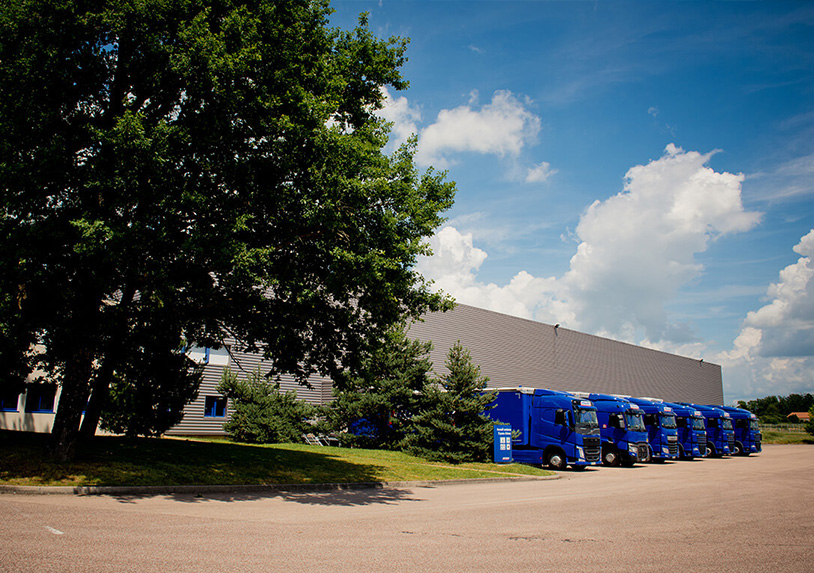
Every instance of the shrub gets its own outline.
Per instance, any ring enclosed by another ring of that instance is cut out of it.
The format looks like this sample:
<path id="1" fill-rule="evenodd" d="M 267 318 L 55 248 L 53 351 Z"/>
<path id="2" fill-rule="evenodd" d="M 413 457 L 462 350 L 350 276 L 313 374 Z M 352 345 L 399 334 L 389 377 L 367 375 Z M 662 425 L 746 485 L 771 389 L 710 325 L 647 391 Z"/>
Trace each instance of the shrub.
<path id="1" fill-rule="evenodd" d="M 295 392 L 280 393 L 279 383 L 272 383 L 258 370 L 243 380 L 227 369 L 224 373 L 216 390 L 232 401 L 230 420 L 223 427 L 234 441 L 252 443 L 278 443 L 303 442 L 302 436 L 311 429 L 308 420 L 316 414 L 317 408 L 297 398 Z"/>

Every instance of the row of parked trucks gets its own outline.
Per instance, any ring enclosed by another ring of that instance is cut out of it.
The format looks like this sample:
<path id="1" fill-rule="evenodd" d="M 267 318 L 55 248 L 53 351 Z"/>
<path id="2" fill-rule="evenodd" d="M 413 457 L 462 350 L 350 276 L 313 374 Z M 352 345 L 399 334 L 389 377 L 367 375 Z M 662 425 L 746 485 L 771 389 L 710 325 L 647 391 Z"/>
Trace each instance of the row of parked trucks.
<path id="1" fill-rule="evenodd" d="M 761 437 L 757 417 L 749 411 L 732 407 L 675 403 L 653 398 L 639 398 L 627 396 L 518 387 L 497 389 L 497 396 L 487 414 L 495 421 L 512 426 L 512 457 L 516 462 L 545 465 L 558 470 L 571 466 L 576 471 L 592 465 L 630 466 L 638 462 L 662 462 L 666 460 L 729 455 L 747 455 L 761 451 Z"/>

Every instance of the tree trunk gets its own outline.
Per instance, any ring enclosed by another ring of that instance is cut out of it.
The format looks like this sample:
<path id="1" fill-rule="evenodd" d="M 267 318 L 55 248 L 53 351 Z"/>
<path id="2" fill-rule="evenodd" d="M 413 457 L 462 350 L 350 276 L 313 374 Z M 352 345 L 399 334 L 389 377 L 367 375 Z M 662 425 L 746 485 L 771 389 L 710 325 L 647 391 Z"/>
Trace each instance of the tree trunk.
<path id="1" fill-rule="evenodd" d="M 49 449 L 52 456 L 59 461 L 72 461 L 76 454 L 76 449 L 80 436 L 80 420 L 89 396 L 89 381 L 92 370 L 93 358 L 93 353 L 86 350 L 82 352 L 78 352 L 74 359 L 66 363 L 62 384 L 62 388 L 51 434 Z"/>
<path id="2" fill-rule="evenodd" d="M 80 430 L 81 439 L 89 439 L 93 437 L 99 424 L 103 406 L 109 394 L 109 390 L 113 375 L 121 356 L 122 345 L 127 336 L 126 332 L 128 327 L 127 318 L 127 312 L 135 296 L 135 291 L 134 281 L 129 281 L 123 292 L 122 297 L 117 308 L 118 320 L 117 328 L 108 341 L 102 360 L 102 365 L 92 383 L 90 396 Z"/>
<path id="3" fill-rule="evenodd" d="M 94 437 L 100 421 L 103 406 L 109 394 L 109 390 L 115 365 L 115 353 L 112 352 L 104 357 L 102 366 L 92 383 L 90 390 L 90 395 L 80 429 L 80 437 L 83 439 L 89 439 Z"/>

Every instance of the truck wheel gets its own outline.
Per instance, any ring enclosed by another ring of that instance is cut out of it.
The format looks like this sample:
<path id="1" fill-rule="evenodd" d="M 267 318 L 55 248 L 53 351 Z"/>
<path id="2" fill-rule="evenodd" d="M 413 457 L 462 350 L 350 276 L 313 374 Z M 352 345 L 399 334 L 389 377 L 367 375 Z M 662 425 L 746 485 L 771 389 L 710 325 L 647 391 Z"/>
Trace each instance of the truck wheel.
<path id="1" fill-rule="evenodd" d="M 706 446 L 706 457 L 713 457 L 717 454 L 716 453 L 714 446 L 708 442 Z"/>
<path id="2" fill-rule="evenodd" d="M 744 449 L 743 445 L 739 442 L 735 442 L 734 448 L 732 452 L 732 455 L 740 456 L 744 455 Z"/>
<path id="3" fill-rule="evenodd" d="M 603 454 L 603 465 L 610 466 L 614 467 L 620 465 L 620 457 L 619 453 L 616 448 L 607 448 Z"/>
<path id="4" fill-rule="evenodd" d="M 566 469 L 567 464 L 565 456 L 561 452 L 555 451 L 548 455 L 547 464 L 550 468 L 557 471 L 561 471 Z"/>

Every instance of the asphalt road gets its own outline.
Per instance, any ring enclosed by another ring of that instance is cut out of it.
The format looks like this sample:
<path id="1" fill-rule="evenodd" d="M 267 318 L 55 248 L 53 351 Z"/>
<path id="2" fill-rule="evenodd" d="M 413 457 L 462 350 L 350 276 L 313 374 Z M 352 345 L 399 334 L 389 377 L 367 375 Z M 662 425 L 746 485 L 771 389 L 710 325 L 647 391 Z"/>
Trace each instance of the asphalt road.
<path id="1" fill-rule="evenodd" d="M 619 468 L 594 468 L 581 473 L 564 471 L 557 480 L 466 484 L 311 493 L 280 493 L 267 496 L 186 495 L 145 497 L 0 495 L 0 571 L 174 571 L 674 571 L 689 572 L 702 571 L 813 571 L 814 559 L 814 446 L 766 446 L 759 455 Z"/>

